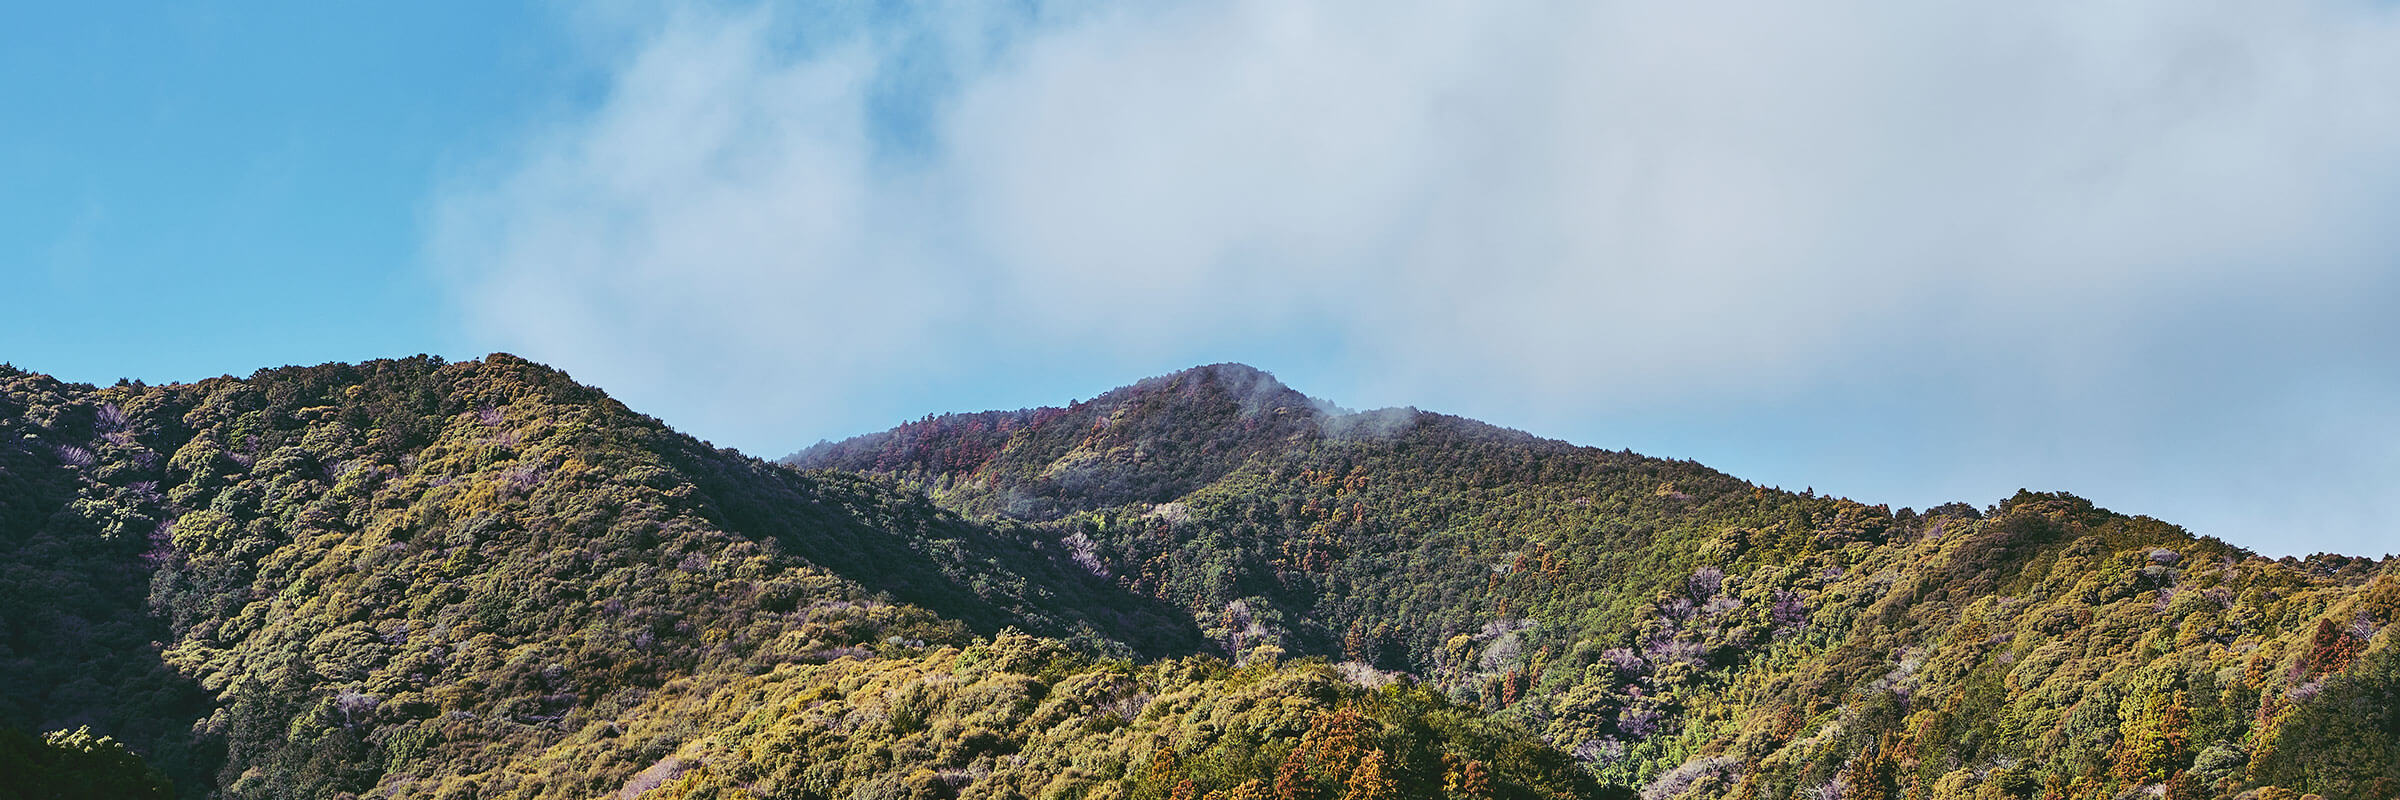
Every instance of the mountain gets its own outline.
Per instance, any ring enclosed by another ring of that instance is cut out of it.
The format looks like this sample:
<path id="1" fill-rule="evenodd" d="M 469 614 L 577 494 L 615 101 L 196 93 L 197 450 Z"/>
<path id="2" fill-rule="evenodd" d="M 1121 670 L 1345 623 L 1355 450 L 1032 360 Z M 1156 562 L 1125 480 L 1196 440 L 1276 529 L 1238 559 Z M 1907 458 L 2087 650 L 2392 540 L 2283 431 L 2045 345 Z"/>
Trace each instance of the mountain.
<path id="1" fill-rule="evenodd" d="M 1920 513 L 1756 486 L 1695 464 L 1574 446 L 1412 409 L 1350 414 L 1294 394 L 1255 369 L 1223 364 L 1151 380 L 1063 408 L 937 417 L 793 455 L 787 464 L 883 475 L 969 514 L 1026 521 L 1050 531 L 1096 574 L 1189 612 L 1224 654 L 1237 659 L 1259 647 L 1414 674 L 1463 702 L 1534 727 L 1609 783 L 1649 796 L 2103 796 L 2147 786 L 2177 797 L 2295 789 L 2337 797 L 2389 797 L 2400 791 L 2400 711 L 2377 699 L 2400 695 L 2400 651 L 2390 624 L 2400 612 L 2400 572 L 2391 563 L 2334 556 L 2272 561 L 2150 518 L 2115 514 L 2068 494 L 2024 492 L 1983 510 L 1956 503 Z"/>
<path id="2" fill-rule="evenodd" d="M 0 797 L 881 798 L 1005 800 L 1339 800 L 1608 797 L 2393 797 L 2400 788 L 2400 570 L 2387 561 L 2335 556 L 2275 560 L 2057 492 L 1915 512 L 1757 486 L 1693 463 L 1587 448 L 1415 409 L 1352 413 L 1310 398 L 1251 367 L 1224 363 L 1151 379 L 1062 408 L 941 415 L 769 463 L 694 440 L 544 366 L 500 354 L 460 364 L 429 357 L 280 369 L 177 385 L 85 386 L 0 366 Z"/>
<path id="3" fill-rule="evenodd" d="M 0 368 L 0 682 L 0 727 L 68 731 L 39 738 L 0 730 L 1 796 L 126 796 L 121 777 L 190 797 L 454 797 L 727 796 L 726 780 L 753 796 L 1029 796 L 1102 784 L 1166 795 L 1180 785 L 1227 791 L 1279 781 L 1297 790 L 1365 778 L 1376 787 L 1420 787 L 1474 767 L 1482 790 L 1495 797 L 1558 796 L 1591 780 L 1517 730 L 1423 694 L 1367 692 L 1305 665 L 1235 671 L 1219 662 L 1170 658 L 1202 646 L 1188 616 L 1084 571 L 1037 529 L 1003 521 L 972 521 L 858 475 L 795 472 L 686 438 L 554 370 L 498 354 L 461 365 L 430 358 L 272 370 L 186 385 L 90 387 Z M 152 782 L 124 765 L 136 753 L 162 774 Z M 790 716 L 753 718 L 757 705 L 790 704 Z M 1205 723 L 1210 737 L 1177 736 Z"/>
<path id="4" fill-rule="evenodd" d="M 1050 520 L 1068 512 L 1115 505 L 1166 502 L 1215 481 L 1255 457 L 1290 447 L 1316 430 L 1326 415 L 1316 402 L 1253 367 L 1219 363 L 1144 381 L 1067 407 L 945 415 L 837 443 L 824 443 L 784 459 L 791 465 L 897 476 L 920 486 L 971 475 L 972 481 L 931 486 L 950 506 L 1013 518 Z"/>

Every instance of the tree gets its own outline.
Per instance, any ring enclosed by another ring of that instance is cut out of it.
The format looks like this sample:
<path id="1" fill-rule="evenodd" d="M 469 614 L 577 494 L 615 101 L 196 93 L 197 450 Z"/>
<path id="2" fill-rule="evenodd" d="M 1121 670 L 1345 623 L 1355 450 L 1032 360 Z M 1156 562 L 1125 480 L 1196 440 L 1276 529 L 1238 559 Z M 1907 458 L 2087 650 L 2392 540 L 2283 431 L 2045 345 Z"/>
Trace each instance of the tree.
<path id="1" fill-rule="evenodd" d="M 1347 781 L 1343 800 L 1394 800 L 1397 796 L 1396 784 L 1385 772 L 1385 754 L 1379 749 L 1367 751 Z"/>
<path id="2" fill-rule="evenodd" d="M 2150 695 L 2140 709 L 2124 716 L 2115 764 L 2115 777 L 2132 783 L 2149 784 L 2164 782 L 2171 775 L 2182 770 L 2189 760 L 2188 732 L 2190 717 L 2184 692 Z M 2129 698 L 2127 704 L 2132 705 L 2135 698 Z"/>
<path id="3" fill-rule="evenodd" d="M 0 776 L 0 800 L 135 800 L 153 798 L 165 800 L 174 796 L 170 783 L 112 737 L 95 735 L 87 726 L 71 731 L 55 731 L 38 740 L 16 731 L 0 729 Z"/>

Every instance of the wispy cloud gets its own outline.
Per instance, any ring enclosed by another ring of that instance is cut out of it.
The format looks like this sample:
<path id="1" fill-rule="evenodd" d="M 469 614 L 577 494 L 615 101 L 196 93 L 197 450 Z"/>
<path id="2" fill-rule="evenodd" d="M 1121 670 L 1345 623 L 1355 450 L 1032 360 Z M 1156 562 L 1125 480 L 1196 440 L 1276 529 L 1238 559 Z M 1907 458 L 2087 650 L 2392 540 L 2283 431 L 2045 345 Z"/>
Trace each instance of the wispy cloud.
<path id="1" fill-rule="evenodd" d="M 533 134 L 492 170 L 464 174 L 437 200 L 432 252 L 482 341 L 557 362 L 691 431 L 768 452 L 874 424 L 930 387 L 1063 361 L 1130 370 L 1226 353 L 1315 353 L 1338 400 L 1393 399 L 1481 414 L 1614 446 L 1593 419 L 1660 419 L 1661 441 L 1695 442 L 1765 420 L 1808 430 L 1733 468 L 1755 477 L 1920 504 L 1943 492 L 2059 485 L 2266 548 L 2288 527 L 2342 550 L 2400 549 L 2388 520 L 2400 496 L 2399 348 L 2400 238 L 2388 222 L 2400 200 L 2400 12 L 2371 2 L 1366 3 L 1354 0 L 1232 0 L 990 9 L 968 2 L 893 14 L 741 6 L 639 7 L 590 26 L 619 54 L 598 102 Z"/>

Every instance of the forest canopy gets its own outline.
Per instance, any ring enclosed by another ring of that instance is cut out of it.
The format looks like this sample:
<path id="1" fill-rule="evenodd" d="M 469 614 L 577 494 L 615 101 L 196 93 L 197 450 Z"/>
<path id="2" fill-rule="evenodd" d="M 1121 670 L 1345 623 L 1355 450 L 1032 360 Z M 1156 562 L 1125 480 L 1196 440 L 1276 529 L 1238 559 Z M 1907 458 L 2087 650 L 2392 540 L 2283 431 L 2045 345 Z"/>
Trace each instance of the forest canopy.
<path id="1" fill-rule="evenodd" d="M 2400 574 L 2390 562 L 2338 556 L 2275 560 L 2058 492 L 1912 511 L 1757 486 L 1693 463 L 1580 447 L 1415 409 L 1342 412 L 1241 364 L 1194 368 L 1060 408 L 936 416 L 771 463 L 692 440 L 549 368 L 500 354 L 459 364 L 431 357 L 276 369 L 189 384 L 93 387 L 0 367 L 0 765 L 22 797 L 640 797 L 1332 800 L 1642 796 L 1775 798 L 2390 797 L 2400 792 Z"/>

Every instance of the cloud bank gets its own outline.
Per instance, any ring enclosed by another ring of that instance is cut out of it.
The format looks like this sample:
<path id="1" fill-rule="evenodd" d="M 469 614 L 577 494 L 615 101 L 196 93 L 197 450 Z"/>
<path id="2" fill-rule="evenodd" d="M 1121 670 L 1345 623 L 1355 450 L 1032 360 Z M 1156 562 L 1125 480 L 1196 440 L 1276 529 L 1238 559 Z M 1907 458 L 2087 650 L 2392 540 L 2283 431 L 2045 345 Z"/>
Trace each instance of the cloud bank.
<path id="1" fill-rule="evenodd" d="M 1406 401 L 1590 442 L 1697 458 L 1754 479 L 1903 504 L 1995 499 L 2019 486 L 2066 488 L 2271 552 L 2400 550 L 2400 346 L 2400 225 L 2400 11 L 2368 2 L 1576 2 L 1373 3 L 1350 0 L 1195 1 L 1092 5 L 932 4 L 899 14 L 800 6 L 639 6 L 577 21 L 607 64 L 599 95 L 456 178 L 433 201 L 429 252 L 478 343 L 554 362 L 695 434 L 767 454 L 979 399 L 970 388 L 1021 379 L 1090 391 L 1174 366 L 1230 358 L 1255 362 L 1347 405 Z"/>

